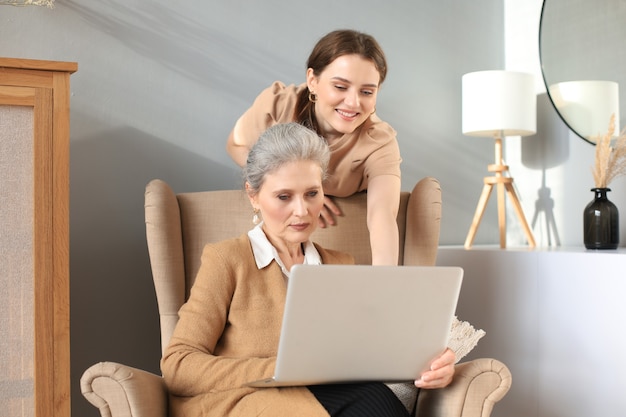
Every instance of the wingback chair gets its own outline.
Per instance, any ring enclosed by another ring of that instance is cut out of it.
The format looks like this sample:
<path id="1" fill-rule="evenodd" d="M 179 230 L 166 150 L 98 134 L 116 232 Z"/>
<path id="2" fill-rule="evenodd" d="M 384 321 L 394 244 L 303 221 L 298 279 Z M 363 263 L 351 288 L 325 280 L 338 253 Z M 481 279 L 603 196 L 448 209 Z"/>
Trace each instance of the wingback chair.
<path id="1" fill-rule="evenodd" d="M 161 324 L 161 348 L 165 350 L 178 319 L 178 311 L 185 301 L 199 268 L 202 249 L 205 244 L 241 235 L 252 227 L 252 210 L 244 190 L 212 191 L 175 194 L 168 184 L 160 180 L 153 180 L 147 185 L 145 193 L 145 214 L 147 241 Z M 102 417 L 168 417 L 168 392 L 161 376 L 114 362 L 100 362 L 86 370 L 81 379 L 81 389 L 85 398 L 99 409 Z M 510 390 L 511 374 L 504 364 L 494 359 L 481 358 L 456 365 L 454 382 L 444 389 L 420 391 L 416 406 L 416 416 L 421 417 L 489 417 L 494 405 Z M 400 248 L 399 264 L 407 265 L 434 265 L 436 260 L 441 216 L 441 190 L 436 179 L 428 177 L 417 183 L 412 192 L 402 192 L 398 217 Z M 336 202 L 344 215 L 338 219 L 338 225 L 317 230 L 311 239 L 326 247 L 350 252 L 361 265 L 371 263 L 370 245 L 366 223 L 366 194 L 362 193 L 345 198 L 337 198 Z"/>

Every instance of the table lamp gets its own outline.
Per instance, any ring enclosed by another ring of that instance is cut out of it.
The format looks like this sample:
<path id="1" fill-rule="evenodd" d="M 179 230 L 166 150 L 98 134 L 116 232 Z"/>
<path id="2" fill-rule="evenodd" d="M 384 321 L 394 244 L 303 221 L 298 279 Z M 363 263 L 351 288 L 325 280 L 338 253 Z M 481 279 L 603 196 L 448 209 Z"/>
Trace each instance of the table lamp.
<path id="1" fill-rule="evenodd" d="M 530 248 L 535 246 L 535 241 L 524 214 L 513 185 L 513 178 L 507 175 L 509 167 L 504 165 L 502 155 L 502 139 L 507 136 L 526 136 L 536 133 L 536 97 L 534 75 L 526 73 L 498 70 L 472 72 L 462 76 L 462 130 L 464 135 L 482 137 L 493 137 L 495 141 L 495 163 L 488 165 L 488 171 L 495 175 L 484 178 L 484 184 L 472 223 L 464 245 L 467 249 L 471 248 L 494 185 L 497 190 L 497 200 L 500 247 L 506 249 L 506 227 L 505 190 L 513 205 L 516 213 L 521 223 Z"/>
<path id="2" fill-rule="evenodd" d="M 620 133 L 619 87 L 618 82 L 597 80 L 583 80 L 581 81 L 571 81 L 554 84 L 549 86 L 549 93 L 559 113 L 568 125 L 582 137 L 593 143 L 595 137 L 604 135 L 607 130 L 611 116 L 615 113 L 615 136 Z"/>

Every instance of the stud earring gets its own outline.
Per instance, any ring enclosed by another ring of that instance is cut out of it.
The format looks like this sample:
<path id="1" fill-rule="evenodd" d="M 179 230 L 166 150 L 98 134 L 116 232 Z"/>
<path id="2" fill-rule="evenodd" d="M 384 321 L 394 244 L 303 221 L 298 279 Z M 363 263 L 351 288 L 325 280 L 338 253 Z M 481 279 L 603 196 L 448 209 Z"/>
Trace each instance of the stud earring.
<path id="1" fill-rule="evenodd" d="M 315 103 L 317 102 L 317 97 L 315 93 L 311 92 L 309 92 L 308 98 L 310 102 Z"/>

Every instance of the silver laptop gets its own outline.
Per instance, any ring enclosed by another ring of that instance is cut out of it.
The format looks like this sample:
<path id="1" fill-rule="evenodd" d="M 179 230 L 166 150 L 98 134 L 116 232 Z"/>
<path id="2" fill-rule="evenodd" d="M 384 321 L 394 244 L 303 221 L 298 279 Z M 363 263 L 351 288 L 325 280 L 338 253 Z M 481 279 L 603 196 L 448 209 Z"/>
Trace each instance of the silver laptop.
<path id="1" fill-rule="evenodd" d="M 268 379 L 250 382 L 247 386 L 260 387 L 293 386 L 333 383 L 376 381 L 394 382 L 415 380 L 447 346 L 448 338 L 462 282 L 463 270 L 458 267 L 442 267 L 342 265 L 296 265 L 291 269 L 274 377 Z"/>

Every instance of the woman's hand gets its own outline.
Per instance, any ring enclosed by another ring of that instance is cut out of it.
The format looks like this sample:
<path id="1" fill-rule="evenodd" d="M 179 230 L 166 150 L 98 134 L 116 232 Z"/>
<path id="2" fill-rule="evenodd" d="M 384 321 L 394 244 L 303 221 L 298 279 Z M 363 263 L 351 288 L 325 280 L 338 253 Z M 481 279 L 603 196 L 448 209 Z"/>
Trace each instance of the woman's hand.
<path id="1" fill-rule="evenodd" d="M 324 228 L 329 225 L 335 225 L 336 223 L 335 217 L 342 214 L 340 210 L 331 198 L 325 195 L 324 200 L 324 206 L 321 211 L 318 220 L 318 225 L 320 228 Z"/>
<path id="2" fill-rule="evenodd" d="M 448 348 L 437 358 L 432 363 L 429 371 L 424 372 L 421 376 L 421 378 L 415 381 L 415 386 L 419 388 L 429 389 L 444 388 L 452 382 L 455 370 L 456 355 L 452 350 Z"/>

